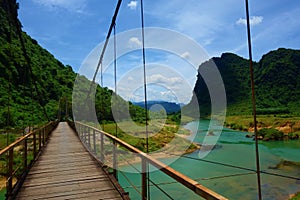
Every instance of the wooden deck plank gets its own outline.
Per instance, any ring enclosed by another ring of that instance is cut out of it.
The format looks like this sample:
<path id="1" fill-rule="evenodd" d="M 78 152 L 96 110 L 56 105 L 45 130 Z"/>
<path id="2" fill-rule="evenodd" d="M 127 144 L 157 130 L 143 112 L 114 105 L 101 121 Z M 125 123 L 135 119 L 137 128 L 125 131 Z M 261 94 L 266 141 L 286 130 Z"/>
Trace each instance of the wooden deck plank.
<path id="1" fill-rule="evenodd" d="M 64 184 L 55 184 L 50 186 L 48 185 L 37 186 L 33 188 L 33 192 L 28 195 L 29 196 L 52 196 L 54 193 L 56 197 L 60 192 L 62 195 L 66 195 L 66 193 L 80 193 L 84 190 L 85 191 L 89 190 L 94 191 L 104 191 L 113 190 L 107 182 L 99 182 L 99 180 L 95 180 L 91 182 L 83 182 L 81 183 L 76 181 Z"/>
<path id="2" fill-rule="evenodd" d="M 81 166 L 72 166 L 68 168 L 61 168 L 57 170 L 57 169 L 50 168 L 40 169 L 39 171 L 35 171 L 31 172 L 31 174 L 30 175 L 46 173 L 50 173 L 63 172 L 71 172 L 71 173 L 76 170 L 77 171 L 81 171 L 81 172 L 86 170 L 87 171 L 93 170 L 95 168 L 88 165 L 83 165 Z"/>
<path id="3" fill-rule="evenodd" d="M 70 127 L 65 123 L 60 123 L 56 130 L 52 133 L 48 145 L 39 159 L 34 165 L 28 174 L 16 198 L 17 199 L 122 199 L 120 195 L 104 172 L 91 157 L 85 149 L 78 138 Z"/>
<path id="4" fill-rule="evenodd" d="M 58 200 L 75 199 L 79 199 L 98 200 L 106 200 L 104 199 L 111 200 L 118 200 L 121 198 L 117 195 L 116 195 L 114 190 L 106 190 L 98 191 L 91 189 L 92 190 L 76 191 L 72 192 L 56 193 L 49 194 L 42 196 L 22 196 L 15 198 L 18 200 L 26 199 L 37 200 L 51 199 Z"/>

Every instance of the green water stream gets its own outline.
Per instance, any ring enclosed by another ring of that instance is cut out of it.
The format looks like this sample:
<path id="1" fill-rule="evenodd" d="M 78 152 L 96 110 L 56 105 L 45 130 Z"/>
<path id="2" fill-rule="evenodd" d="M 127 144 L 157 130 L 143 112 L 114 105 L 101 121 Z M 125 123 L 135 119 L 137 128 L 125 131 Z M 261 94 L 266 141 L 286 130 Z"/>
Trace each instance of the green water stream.
<path id="1" fill-rule="evenodd" d="M 184 156 L 192 157 L 193 159 L 181 157 L 171 164 L 173 168 L 188 176 L 220 194 L 230 199 L 252 200 L 257 199 L 257 185 L 256 174 L 249 174 L 251 171 L 229 167 L 197 160 L 199 151 Z M 204 159 L 206 161 L 211 161 L 240 167 L 255 170 L 255 148 L 254 141 L 250 138 L 245 137 L 247 133 L 224 128 L 222 133 L 217 143 L 217 147 L 208 154 Z M 291 141 L 278 141 L 260 142 L 259 147 L 261 170 L 269 173 L 300 178 L 300 144 L 300 140 Z M 300 190 L 300 181 L 273 175 L 261 174 L 263 200 L 279 200 L 288 199 L 289 195 L 294 193 Z M 174 199 L 182 200 L 199 199 L 199 197 L 190 191 L 159 171 L 150 172 L 150 179 L 157 183 Z M 209 121 L 205 120 L 189 122 L 185 127 L 193 131 L 194 135 L 190 137 L 196 142 L 202 143 L 204 137 L 207 132 Z M 130 192 L 131 199 L 140 199 L 138 192 L 131 188 L 122 175 L 119 175 L 119 180 L 124 188 Z M 151 199 L 169 199 L 162 192 L 154 187 L 151 187 Z M 126 173 L 130 180 L 140 186 L 140 175 L 133 173 Z M 286 162 L 277 169 L 275 168 L 282 160 L 293 161 L 291 162 Z M 168 157 L 160 161 L 169 162 Z"/>

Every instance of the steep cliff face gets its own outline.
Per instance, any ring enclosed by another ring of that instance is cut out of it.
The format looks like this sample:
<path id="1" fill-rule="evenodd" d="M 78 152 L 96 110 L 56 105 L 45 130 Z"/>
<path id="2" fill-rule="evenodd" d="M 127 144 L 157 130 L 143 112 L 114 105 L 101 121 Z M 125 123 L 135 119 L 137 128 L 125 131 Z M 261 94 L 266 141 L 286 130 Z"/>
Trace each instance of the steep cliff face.
<path id="1" fill-rule="evenodd" d="M 281 48 L 270 52 L 263 56 L 261 60 L 253 63 L 254 69 L 256 95 L 257 99 L 257 105 L 258 113 L 265 114 L 272 114 L 289 113 L 300 114 L 300 110 L 297 105 L 300 101 L 300 78 L 299 74 L 300 70 L 300 50 L 285 49 Z M 225 53 L 220 57 L 215 57 L 198 67 L 208 67 L 213 61 L 219 70 L 223 80 L 226 92 L 228 109 L 228 114 L 251 114 L 251 89 L 250 84 L 249 61 L 232 53 Z M 199 73 L 194 89 L 195 94 L 193 97 L 192 101 L 198 100 L 202 114 L 203 115 L 209 115 L 211 106 L 210 99 L 206 84 Z"/>

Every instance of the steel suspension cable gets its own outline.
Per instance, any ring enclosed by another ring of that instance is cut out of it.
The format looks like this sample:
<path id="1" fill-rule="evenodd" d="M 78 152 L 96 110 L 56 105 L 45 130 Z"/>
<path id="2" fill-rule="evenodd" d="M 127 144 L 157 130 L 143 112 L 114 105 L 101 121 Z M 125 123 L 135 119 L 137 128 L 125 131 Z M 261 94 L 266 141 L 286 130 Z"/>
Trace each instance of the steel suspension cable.
<path id="1" fill-rule="evenodd" d="M 170 196 L 172 195 L 170 195 L 159 186 L 161 185 L 165 185 L 160 183 L 156 184 L 157 183 L 154 183 L 150 178 L 148 179 L 150 184 L 150 181 L 153 185 L 154 186 L 157 188 L 163 193 L 170 199 L 174 199 Z M 139 173 L 141 174 L 143 172 L 140 170 L 136 168 L 138 167 L 136 167 L 126 159 L 125 159 L 128 164 Z M 138 189 L 136 188 L 138 187 L 134 185 L 131 186 L 135 189 Z M 127 180 L 127 176 L 123 173 L 122 174 L 124 177 L 125 175 Z M 176 181 L 174 181 L 174 183 L 179 183 Z M 125 158 L 124 156 L 121 157 Z M 138 186 L 139 187 L 140 187 L 142 186 Z"/>
<path id="2" fill-rule="evenodd" d="M 150 182 L 163 193 L 170 199 L 173 200 L 175 199 L 172 197 L 166 192 L 161 188 L 159 184 L 157 184 L 150 179 L 149 178 L 149 182 Z"/>
<path id="3" fill-rule="evenodd" d="M 127 181 L 132 187 L 130 187 L 135 189 L 133 190 L 136 190 L 142 197 L 142 192 L 138 190 L 137 186 L 135 186 L 133 182 L 127 177 L 125 173 L 124 174 L 122 170 L 120 170 L 120 172 Z M 141 174 L 141 171 L 134 166 L 133 164 L 128 161 L 128 159 L 126 159 L 121 153 L 120 156 L 124 159 L 125 159 L 126 162 L 134 169 L 139 173 Z"/>
<path id="4" fill-rule="evenodd" d="M 22 34 L 21 26 L 18 20 L 17 13 L 17 11 L 14 12 L 14 11 L 11 4 L 13 2 L 9 1 L 8 2 L 9 10 L 12 17 L 12 20 L 16 28 L 17 34 L 21 44 L 21 47 L 23 54 L 24 57 L 28 66 L 30 75 L 30 80 L 34 83 L 34 87 L 36 91 L 40 105 L 42 106 L 43 113 L 49 122 L 50 120 L 47 114 L 45 107 L 42 102 L 41 98 L 41 94 L 39 92 L 36 81 L 34 78 L 33 70 L 32 69 L 32 65 L 30 57 L 29 57 L 26 49 L 24 40 Z"/>
<path id="5" fill-rule="evenodd" d="M 222 163 L 217 162 L 213 161 L 205 160 L 197 158 L 195 158 L 187 156 L 183 156 L 181 157 L 198 161 L 206 162 L 211 164 L 222 165 L 222 166 L 234 168 L 247 171 L 251 171 L 250 172 L 244 173 L 232 174 L 219 176 L 206 178 L 199 178 L 193 179 L 196 181 L 204 180 L 208 180 L 217 179 L 234 177 L 238 176 L 242 176 L 247 175 L 256 174 L 256 170 L 238 166 Z M 276 176 L 278 177 L 290 179 L 298 181 L 300 181 L 300 178 L 298 177 L 289 176 L 285 175 L 279 174 L 263 171 L 260 172 L 260 173 L 272 176 Z M 161 185 L 174 184 L 179 182 L 175 181 L 171 181 L 169 182 L 164 182 L 155 184 L 156 188 L 157 187 Z M 131 162 L 126 161 L 127 163 L 137 171 L 140 172 L 135 166 L 130 163 Z M 167 153 L 170 155 L 174 155 L 178 156 L 177 154 L 173 154 Z M 152 182 L 151 179 L 150 181 Z"/>
<path id="6" fill-rule="evenodd" d="M 148 138 L 149 137 L 148 132 L 148 115 L 147 90 L 147 85 L 146 68 L 146 64 L 145 47 L 145 42 L 144 37 L 145 39 L 144 26 L 144 19 L 143 4 L 143 0 L 141 0 L 141 14 L 142 38 L 142 55 L 143 67 L 143 71 L 144 89 L 144 96 L 145 110 L 145 114 L 146 132 L 146 149 L 147 153 L 149 153 Z"/>
<path id="7" fill-rule="evenodd" d="M 116 62 L 117 57 L 116 46 L 116 25 L 115 23 L 113 30 L 114 40 L 114 75 L 115 93 L 115 105 L 118 106 L 117 97 L 117 60 Z M 113 142 L 114 158 L 115 158 L 113 162 L 115 163 L 113 165 L 114 169 L 114 174 L 116 179 L 118 179 L 117 168 L 117 162 L 116 155 L 117 157 L 116 151 L 117 147 L 117 143 L 115 141 Z M 115 136 L 118 137 L 118 128 L 116 120 L 115 121 Z M 118 111 L 120 109 L 117 109 L 117 113 Z M 118 117 L 117 118 L 118 120 Z"/>
<path id="8" fill-rule="evenodd" d="M 249 171 L 256 172 L 256 170 L 254 169 L 247 168 L 245 167 L 237 166 L 229 164 L 213 161 L 201 159 L 200 158 L 196 158 L 188 156 L 175 154 L 171 153 L 166 153 L 173 156 L 181 156 L 181 157 L 193 160 L 209 163 L 219 165 L 225 166 L 227 167 L 239 169 Z"/>
<path id="9" fill-rule="evenodd" d="M 138 193 L 141 195 L 142 195 L 141 191 L 138 190 L 138 189 L 130 179 L 121 171 L 120 172 L 126 180 L 132 187 L 130 188 L 132 188 Z M 129 188 L 128 186 L 127 188 Z"/>
<path id="10" fill-rule="evenodd" d="M 8 74 L 8 78 L 7 76 L 8 82 L 8 97 L 7 102 L 8 100 L 7 109 L 7 118 L 6 125 L 9 126 L 10 124 L 11 117 L 10 114 L 10 110 L 11 92 L 11 75 L 10 70 L 7 70 Z M 12 57 L 12 28 L 10 16 L 10 11 L 8 3 L 6 8 L 7 10 L 7 20 L 9 24 L 9 28 L 8 30 L 9 32 L 7 36 L 8 36 L 9 46 L 9 55 L 11 59 Z M 9 69 L 12 65 L 11 61 L 10 60 L 9 63 Z M 8 144 L 8 138 L 7 140 L 7 146 Z"/>
<path id="11" fill-rule="evenodd" d="M 17 13 L 12 9 L 13 7 L 12 2 L 8 1 L 7 2 L 7 8 L 8 16 L 7 16 L 9 24 L 9 31 L 10 53 L 12 59 L 11 47 L 12 39 L 12 32 L 11 28 L 13 23 L 17 31 L 17 35 L 19 36 L 19 40 L 21 41 L 21 45 L 23 53 L 23 57 L 24 56 L 26 61 L 27 61 L 26 56 L 23 50 L 22 42 L 20 38 L 19 31 L 19 25 L 17 17 Z M 25 76 L 29 76 L 29 81 L 28 86 L 29 84 L 30 90 L 31 102 L 27 104 L 31 105 L 32 108 L 30 110 L 31 118 L 30 122 L 32 123 L 26 124 L 29 126 L 29 130 L 27 131 L 30 131 L 30 127 L 33 127 L 34 119 L 34 109 L 33 104 L 34 100 L 33 100 L 32 81 L 32 77 L 31 77 L 27 74 L 28 70 L 27 66 L 25 66 Z M 27 82 L 24 81 L 24 97 L 26 94 L 26 88 Z M 10 115 L 9 104 L 8 106 L 8 116 L 7 120 L 11 120 L 10 119 L 9 113 Z M 9 82 L 9 97 L 11 94 L 10 95 L 11 91 L 10 84 L 10 80 Z M 8 78 L 10 79 L 10 74 Z M 25 105 L 24 108 L 26 107 Z"/>
<path id="12" fill-rule="evenodd" d="M 93 85 L 95 82 L 100 66 L 101 66 L 101 71 L 103 71 L 102 66 L 102 64 L 105 52 L 110 38 L 110 36 L 112 32 L 113 28 L 116 23 L 116 19 L 122 2 L 122 0 L 118 0 L 117 5 L 115 9 L 114 14 L 112 18 L 112 20 L 107 34 L 104 45 L 101 52 L 99 60 L 97 64 L 95 72 L 93 76 L 92 82 L 89 89 L 88 94 L 86 98 L 86 102 L 88 99 L 92 89 Z"/>
<path id="13" fill-rule="evenodd" d="M 228 175 L 220 176 L 205 178 L 197 178 L 192 180 L 198 181 L 205 180 L 203 181 L 207 180 L 220 179 L 224 178 L 228 178 L 232 177 L 241 176 L 254 174 L 257 172 L 247 172 L 249 173 L 244 173 L 232 174 Z M 166 182 L 162 182 L 154 184 L 157 186 L 168 185 L 173 184 L 177 184 L 180 182 L 176 181 L 170 181 Z M 139 187 L 141 186 L 137 186 L 135 187 Z M 128 188 L 130 187 L 125 187 Z"/>
<path id="14" fill-rule="evenodd" d="M 115 97 L 115 99 L 116 103 L 115 101 L 115 106 L 119 106 L 118 102 L 117 83 L 117 53 L 116 48 L 117 48 L 116 31 L 116 23 L 114 26 L 114 78 L 115 94 L 116 99 Z M 116 120 L 115 121 L 115 125 L 116 137 L 118 137 L 118 128 Z M 118 113 L 119 109 L 117 107 L 117 116 L 116 116 L 118 120 Z"/>
<path id="15" fill-rule="evenodd" d="M 249 12 L 249 5 L 248 0 L 245 0 L 247 25 L 247 35 L 248 41 L 249 61 L 250 69 L 251 87 L 252 97 L 253 117 L 254 123 L 255 143 L 255 148 L 256 162 L 257 182 L 258 192 L 258 196 L 259 200 L 263 199 L 262 198 L 261 186 L 260 167 L 259 153 L 258 140 L 257 124 L 256 119 L 256 102 L 255 95 L 254 78 L 253 69 L 252 54 L 251 35 L 250 25 Z"/>
<path id="16" fill-rule="evenodd" d="M 181 157 L 194 160 L 208 163 L 213 164 L 219 165 L 227 167 L 234 168 L 242 170 L 249 171 L 256 173 L 257 172 L 256 169 L 252 169 L 244 167 L 234 165 L 223 163 L 218 162 L 214 161 L 206 160 L 198 158 L 196 158 L 188 156 L 175 154 L 169 153 L 165 153 L 172 156 L 181 156 Z M 268 175 L 276 176 L 284 178 L 296 180 L 300 180 L 300 177 L 296 177 L 290 176 L 274 173 L 264 171 L 260 171 L 260 173 L 262 173 Z"/>
<path id="17" fill-rule="evenodd" d="M 9 34 L 8 33 L 9 48 L 9 52 L 11 60 L 13 58 L 12 51 L 12 37 L 13 39 L 12 32 L 12 24 L 15 24 L 11 21 L 13 21 L 13 15 L 10 8 L 11 7 L 10 2 L 6 1 L 7 20 L 9 24 L 9 30 L 8 28 Z M 8 76 L 8 83 L 9 81 L 8 90 L 8 95 L 9 93 L 8 100 L 8 109 L 7 124 L 7 126 L 10 119 L 10 115 L 9 117 L 10 112 L 10 108 L 11 92 L 11 74 L 9 73 Z M 24 122 L 24 120 L 22 120 L 22 124 L 21 127 L 23 128 L 25 127 Z M 22 109 L 26 110 L 26 104 L 27 103 L 23 104 L 24 108 Z M 23 89 L 20 91 L 24 92 L 24 97 L 25 95 L 25 89 L 21 88 Z M 10 68 L 12 65 L 10 59 L 9 66 Z M 23 129 L 23 134 L 24 136 L 25 129 Z M 8 138 L 7 140 L 7 146 L 8 144 Z M 26 70 L 25 70 L 26 72 L 28 71 Z M 9 72 L 9 69 L 8 71 Z"/>
<path id="18" fill-rule="evenodd" d="M 142 36 L 142 52 L 143 70 L 144 88 L 144 94 L 145 112 L 145 119 L 146 127 L 145 125 L 146 133 L 146 153 L 149 153 L 149 146 L 148 123 L 148 112 L 147 93 L 147 84 L 146 69 L 146 65 L 145 46 L 145 40 L 144 21 L 144 9 L 143 0 L 140 0 L 140 6 L 141 18 Z M 149 164 L 147 162 L 146 166 L 147 170 L 146 174 L 147 176 L 146 178 L 148 181 L 147 185 L 148 199 L 150 199 L 150 186 L 149 182 L 150 182 Z"/>

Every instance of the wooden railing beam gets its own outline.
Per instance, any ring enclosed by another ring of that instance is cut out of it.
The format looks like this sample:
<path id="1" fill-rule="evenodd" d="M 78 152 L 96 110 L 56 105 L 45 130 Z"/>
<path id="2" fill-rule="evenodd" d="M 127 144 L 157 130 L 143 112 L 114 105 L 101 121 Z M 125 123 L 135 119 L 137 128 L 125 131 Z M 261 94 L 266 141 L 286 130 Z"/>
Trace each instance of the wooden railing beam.
<path id="1" fill-rule="evenodd" d="M 101 137 L 101 146 L 100 144 L 101 151 L 101 161 L 104 162 L 103 158 L 102 157 L 104 155 L 103 150 L 104 152 L 103 142 L 104 136 L 124 147 L 128 150 L 136 154 L 141 157 L 142 161 L 144 160 L 148 163 L 154 166 L 183 185 L 202 197 L 206 199 L 217 200 L 226 200 L 228 199 L 207 188 L 196 181 L 177 171 L 167 165 L 156 159 L 136 148 L 131 145 L 112 135 L 103 131 L 97 129 L 91 126 L 83 124 L 84 123 L 78 122 L 74 122 L 80 126 L 83 126 L 88 127 L 95 131 L 100 133 Z"/>
<path id="2" fill-rule="evenodd" d="M 13 180 L 15 176 L 14 167 L 14 148 L 20 145 L 24 145 L 23 164 L 23 171 L 19 174 L 23 174 L 20 176 L 23 177 L 26 173 L 28 169 L 28 157 L 27 159 L 28 153 L 28 143 L 29 139 L 28 138 L 32 137 L 33 139 L 33 148 L 34 160 L 38 154 L 37 147 L 37 140 L 39 144 L 38 148 L 39 152 L 45 144 L 44 139 L 45 141 L 48 137 L 50 132 L 55 128 L 58 123 L 57 121 L 53 122 L 50 122 L 47 124 L 35 130 L 31 131 L 27 134 L 17 140 L 0 151 L 0 157 L 5 156 L 8 154 L 7 163 L 8 163 L 7 170 L 7 178 L 6 195 L 7 199 L 13 199 L 14 196 L 16 192 L 19 188 L 21 180 L 17 180 L 17 181 L 14 186 L 13 181 Z M 16 171 L 20 168 L 20 166 L 16 166 Z M 47 136 L 42 138 L 42 133 Z M 36 137 L 36 134 L 39 134 L 37 139 Z"/>

